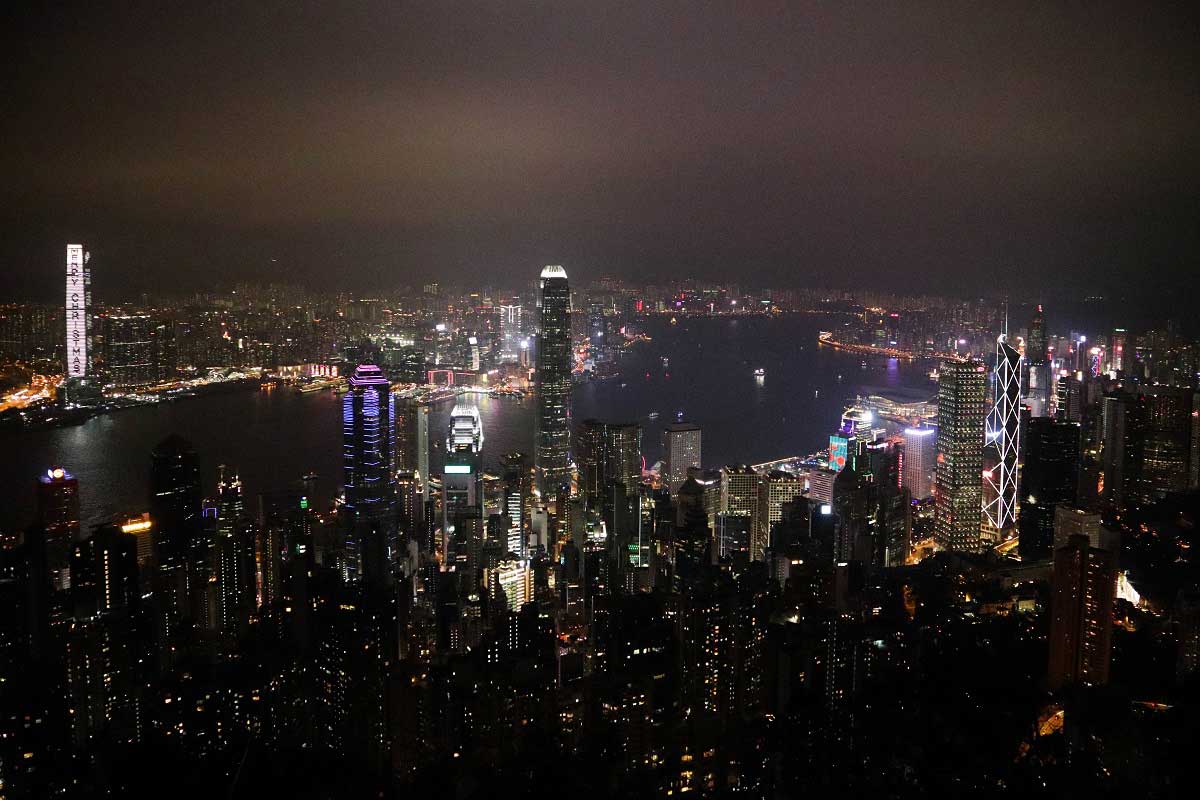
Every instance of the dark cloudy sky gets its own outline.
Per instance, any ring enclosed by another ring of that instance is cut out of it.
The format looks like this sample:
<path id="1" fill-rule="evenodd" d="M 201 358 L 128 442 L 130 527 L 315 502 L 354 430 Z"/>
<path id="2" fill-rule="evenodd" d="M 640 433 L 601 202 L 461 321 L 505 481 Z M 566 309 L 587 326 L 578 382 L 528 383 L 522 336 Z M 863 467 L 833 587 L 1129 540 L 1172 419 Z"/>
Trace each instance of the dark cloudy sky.
<path id="1" fill-rule="evenodd" d="M 649 3 L 270 2 L 184 3 L 126 1 L 83 4 L 11 3 L 0 14 L 6 33 L 0 124 L 0 298 L 50 295 L 57 288 L 63 243 L 82 238 L 93 249 L 100 296 L 168 286 L 203 286 L 241 276 L 357 288 L 484 275 L 528 277 L 545 261 L 562 262 L 575 275 L 737 276 L 745 283 L 875 285 L 973 291 L 1004 270 L 1020 281 L 1097 287 L 1195 285 L 1200 247 L 1200 27 L 1193 13 L 1146 3 Z"/>

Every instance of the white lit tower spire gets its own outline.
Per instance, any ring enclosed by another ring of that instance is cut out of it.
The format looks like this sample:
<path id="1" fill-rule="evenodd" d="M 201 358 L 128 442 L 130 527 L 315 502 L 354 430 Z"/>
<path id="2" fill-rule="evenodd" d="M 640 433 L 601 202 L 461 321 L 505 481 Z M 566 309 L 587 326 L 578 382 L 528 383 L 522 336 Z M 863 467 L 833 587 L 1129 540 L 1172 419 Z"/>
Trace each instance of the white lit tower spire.
<path id="1" fill-rule="evenodd" d="M 995 448 L 995 465 L 985 472 L 984 512 L 990 525 L 1000 532 L 1016 526 L 1018 468 L 1020 445 L 1020 418 L 1023 392 L 1021 379 L 1023 362 L 1020 352 L 1009 344 L 1007 334 L 1002 334 L 997 338 L 995 367 L 993 373 L 994 401 L 987 417 L 985 433 L 987 446 Z"/>

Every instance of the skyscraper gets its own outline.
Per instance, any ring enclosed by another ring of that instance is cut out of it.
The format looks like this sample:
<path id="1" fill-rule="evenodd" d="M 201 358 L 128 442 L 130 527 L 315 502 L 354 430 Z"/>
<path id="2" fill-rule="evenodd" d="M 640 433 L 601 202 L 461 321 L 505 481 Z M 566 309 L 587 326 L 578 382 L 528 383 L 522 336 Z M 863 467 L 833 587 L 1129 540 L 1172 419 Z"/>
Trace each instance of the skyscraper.
<path id="1" fill-rule="evenodd" d="M 194 584 L 203 570 L 208 555 L 201 524 L 202 499 L 197 455 L 190 442 L 175 434 L 163 440 L 152 452 L 150 512 L 153 522 L 154 548 L 161 589 L 164 593 L 165 610 L 175 618 L 188 616 L 193 592 L 199 590 Z"/>
<path id="2" fill-rule="evenodd" d="M 985 406 L 986 367 L 978 361 L 943 362 L 940 372 L 937 447 L 935 521 L 935 538 L 942 548 L 959 552 L 977 552 L 981 551 L 982 481 Z"/>
<path id="3" fill-rule="evenodd" d="M 1055 509 L 1061 504 L 1071 505 L 1075 503 L 1078 493 L 1081 433 L 1079 424 L 1046 417 L 1028 419 L 1027 424 L 1024 459 L 1020 480 L 1020 516 L 1019 521 L 1021 557 L 1026 561 L 1048 556 L 1052 549 Z"/>
<path id="4" fill-rule="evenodd" d="M 349 390 L 343 399 L 343 481 L 347 519 L 347 556 L 343 571 L 348 579 L 364 577 L 374 585 L 386 584 L 391 578 L 390 559 L 394 541 L 396 522 L 394 402 L 387 379 L 378 365 L 359 365 L 349 380 Z"/>
<path id="5" fill-rule="evenodd" d="M 451 523 L 461 523 L 464 517 L 483 518 L 483 502 L 481 481 L 482 449 L 484 438 L 481 416 L 477 407 L 467 403 L 456 403 L 451 412 L 446 446 L 447 450 L 442 479 L 443 528 L 448 531 Z"/>
<path id="6" fill-rule="evenodd" d="M 909 490 L 913 500 L 924 500 L 932 495 L 932 478 L 935 460 L 936 428 L 906 428 L 903 434 L 904 447 L 902 485 Z"/>
<path id="7" fill-rule="evenodd" d="M 59 467 L 48 470 L 38 478 L 37 493 L 37 519 L 44 532 L 46 552 L 46 563 L 51 583 L 56 590 L 67 590 L 70 586 L 70 556 L 73 544 L 80 536 L 80 511 L 77 479 L 63 468 Z"/>
<path id="8" fill-rule="evenodd" d="M 1016 523 L 1018 469 L 1020 449 L 1020 417 L 1022 402 L 1022 358 L 1020 353 L 1009 344 L 1005 333 L 998 338 L 996 344 L 996 364 L 993 371 L 994 394 L 992 407 L 988 415 L 985 434 L 987 446 L 996 450 L 996 466 L 982 474 L 994 492 L 987 493 L 990 498 L 983 509 L 991 525 L 998 531 L 1010 530 Z"/>
<path id="9" fill-rule="evenodd" d="M 566 272 L 561 266 L 549 265 L 540 274 L 538 300 L 540 317 L 538 334 L 536 383 L 538 398 L 535 439 L 535 466 L 542 497 L 547 498 L 560 487 L 569 484 L 571 479 L 570 450 L 570 426 L 572 354 L 571 347 L 570 292 Z"/>
<path id="10" fill-rule="evenodd" d="M 1032 416 L 1037 417 L 1049 414 L 1051 381 L 1050 369 L 1047 358 L 1047 343 L 1045 335 L 1045 324 L 1042 306 L 1039 303 L 1036 307 L 1029 329 L 1029 335 L 1025 345 L 1024 359 L 1025 365 L 1027 393 Z"/>
<path id="11" fill-rule="evenodd" d="M 500 357 L 502 361 L 515 363 L 520 360 L 521 344 L 523 336 L 523 307 L 517 303 L 510 305 L 501 305 L 497 308 L 499 313 Z"/>
<path id="12" fill-rule="evenodd" d="M 688 468 L 697 468 L 701 466 L 701 427 L 693 423 L 677 422 L 666 426 L 662 434 L 664 453 L 664 479 L 672 493 L 688 478 Z"/>
<path id="13" fill-rule="evenodd" d="M 81 244 L 68 244 L 66 252 L 66 373 L 68 378 L 84 378 L 91 373 L 91 308 L 90 270 L 87 266 L 89 255 Z"/>
<path id="14" fill-rule="evenodd" d="M 635 423 L 606 423 L 590 418 L 580 424 L 576 439 L 576 453 L 580 476 L 580 491 L 588 507 L 599 510 L 609 483 L 614 481 L 622 484 L 630 496 L 634 495 L 641 478 L 642 465 L 641 450 L 641 427 Z"/>
<path id="15" fill-rule="evenodd" d="M 1069 685 L 1102 685 L 1108 682 L 1117 573 L 1115 542 L 1096 542 L 1081 534 L 1071 534 L 1063 545 L 1055 549 L 1052 582 L 1051 621 L 1049 648 L 1048 684 L 1055 689 Z"/>

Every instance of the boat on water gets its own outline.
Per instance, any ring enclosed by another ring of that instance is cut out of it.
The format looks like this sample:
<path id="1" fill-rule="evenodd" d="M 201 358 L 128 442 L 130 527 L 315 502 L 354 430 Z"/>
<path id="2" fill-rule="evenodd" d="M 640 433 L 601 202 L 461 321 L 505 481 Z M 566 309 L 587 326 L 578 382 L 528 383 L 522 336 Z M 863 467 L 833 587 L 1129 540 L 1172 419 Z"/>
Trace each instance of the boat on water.
<path id="1" fill-rule="evenodd" d="M 656 420 L 659 416 L 659 412 L 655 411 L 653 411 L 649 413 L 648 418 L 652 420 Z"/>
<path id="2" fill-rule="evenodd" d="M 765 369 L 760 367 L 754 370 L 754 375 L 757 377 L 765 377 Z"/>

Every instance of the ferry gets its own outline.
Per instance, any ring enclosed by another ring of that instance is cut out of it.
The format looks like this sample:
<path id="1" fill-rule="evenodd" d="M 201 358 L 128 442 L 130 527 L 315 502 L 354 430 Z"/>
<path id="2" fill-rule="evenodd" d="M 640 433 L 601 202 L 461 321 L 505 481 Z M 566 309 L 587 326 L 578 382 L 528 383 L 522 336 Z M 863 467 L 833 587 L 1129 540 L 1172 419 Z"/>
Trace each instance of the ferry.
<path id="1" fill-rule="evenodd" d="M 754 370 L 754 375 L 761 378 L 765 376 L 765 369 L 760 367 Z"/>
<path id="2" fill-rule="evenodd" d="M 654 420 L 658 418 L 660 413 L 656 411 L 652 411 L 648 416 L 649 419 Z"/>

